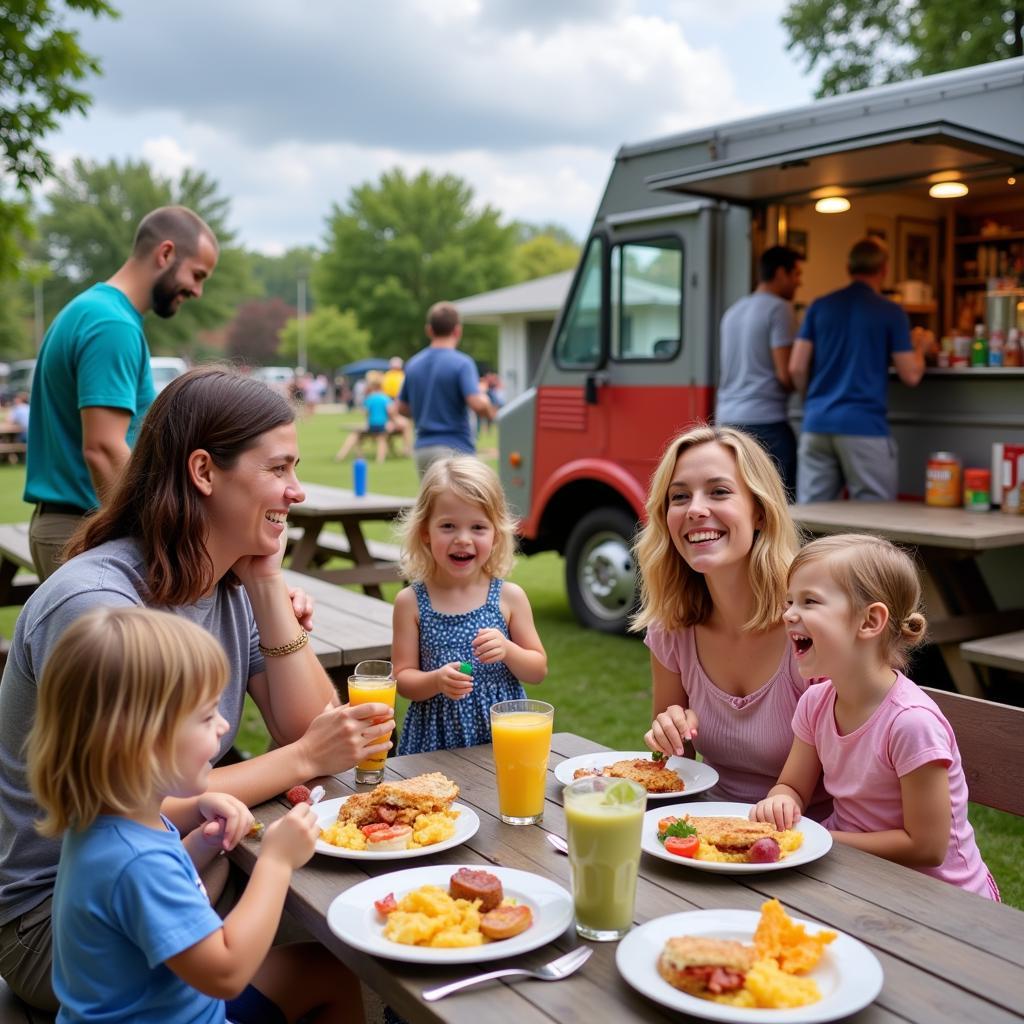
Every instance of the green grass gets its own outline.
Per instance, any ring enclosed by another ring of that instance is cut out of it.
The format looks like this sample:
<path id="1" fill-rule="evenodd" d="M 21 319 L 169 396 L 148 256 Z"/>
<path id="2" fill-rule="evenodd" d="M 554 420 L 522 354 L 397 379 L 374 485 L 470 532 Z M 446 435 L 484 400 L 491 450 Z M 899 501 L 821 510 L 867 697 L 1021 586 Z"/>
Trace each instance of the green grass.
<path id="1" fill-rule="evenodd" d="M 556 706 L 555 729 L 578 733 L 615 749 L 636 749 L 642 746 L 642 737 L 650 723 L 650 681 L 647 653 L 639 639 L 606 636 L 581 629 L 571 616 L 565 592 L 562 559 L 551 553 L 520 559 L 510 577 L 526 589 L 549 657 L 550 674 L 537 693 Z M 1024 867 L 1019 854 L 1024 838 L 1024 819 L 972 805 L 970 814 L 984 857 L 999 883 L 1005 901 L 1024 910 Z M 351 487 L 352 463 L 336 464 L 331 460 L 343 437 L 339 426 L 361 420 L 361 414 L 322 414 L 304 420 L 298 425 L 302 460 L 299 472 L 304 481 Z M 390 459 L 384 465 L 369 462 L 369 489 L 383 493 L 414 496 L 418 484 L 411 459 Z M 26 521 L 32 509 L 20 501 L 25 468 L 0 465 L 0 522 Z M 257 711 L 249 705 L 237 744 L 254 754 L 266 748 L 266 734 Z M 0 634 L 10 637 L 18 609 L 0 609 Z M 366 534 L 381 540 L 391 539 L 387 523 L 369 523 Z M 480 439 L 483 454 L 497 447 L 492 430 Z M 399 586 L 384 587 L 386 596 L 392 600 Z"/>

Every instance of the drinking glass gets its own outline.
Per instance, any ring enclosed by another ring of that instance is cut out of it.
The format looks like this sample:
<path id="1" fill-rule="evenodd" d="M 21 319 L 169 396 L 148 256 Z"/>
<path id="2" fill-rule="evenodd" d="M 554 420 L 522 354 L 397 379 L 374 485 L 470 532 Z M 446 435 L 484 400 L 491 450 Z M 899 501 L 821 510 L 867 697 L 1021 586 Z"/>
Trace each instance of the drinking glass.
<path id="1" fill-rule="evenodd" d="M 632 925 L 641 846 L 642 825 L 646 799 L 646 789 L 633 781 L 600 776 L 580 778 L 564 788 L 563 795 L 577 932 L 588 940 L 609 941 L 621 939 Z"/>
<path id="2" fill-rule="evenodd" d="M 496 703 L 490 707 L 490 716 L 493 751 L 497 778 L 499 811 L 502 822 L 515 825 L 536 823 L 542 820 L 552 731 L 554 709 L 551 704 L 537 700 L 522 699 Z"/>
<path id="3" fill-rule="evenodd" d="M 393 676 L 393 667 L 390 661 L 363 661 L 356 666 L 354 674 L 348 678 L 348 701 L 352 706 L 369 703 L 383 703 L 394 709 L 396 697 L 396 681 Z M 378 784 L 383 778 L 387 751 L 381 751 L 356 765 L 355 779 L 357 783 Z M 373 719 L 374 724 L 385 722 L 387 718 Z M 391 737 L 389 733 L 380 738 L 381 743 Z"/>

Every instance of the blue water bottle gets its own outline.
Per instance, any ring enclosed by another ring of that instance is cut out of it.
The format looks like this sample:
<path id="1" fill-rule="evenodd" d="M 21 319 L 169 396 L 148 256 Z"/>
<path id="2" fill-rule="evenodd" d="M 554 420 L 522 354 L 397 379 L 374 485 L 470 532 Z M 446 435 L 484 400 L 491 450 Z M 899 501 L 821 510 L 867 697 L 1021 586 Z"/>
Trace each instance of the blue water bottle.
<path id="1" fill-rule="evenodd" d="M 364 496 L 367 491 L 367 461 L 363 458 L 356 458 L 353 464 L 353 487 L 355 496 Z"/>

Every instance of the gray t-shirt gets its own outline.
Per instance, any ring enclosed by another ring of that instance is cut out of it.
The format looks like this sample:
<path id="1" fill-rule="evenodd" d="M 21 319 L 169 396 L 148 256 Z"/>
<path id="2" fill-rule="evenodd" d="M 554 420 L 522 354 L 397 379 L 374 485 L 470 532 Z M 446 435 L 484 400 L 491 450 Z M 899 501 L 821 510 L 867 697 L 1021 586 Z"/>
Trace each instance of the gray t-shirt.
<path id="1" fill-rule="evenodd" d="M 786 421 L 787 394 L 775 374 L 772 349 L 791 345 L 796 335 L 795 317 L 791 304 L 771 293 L 756 291 L 737 302 L 727 310 L 721 321 L 720 362 L 721 370 L 717 396 L 716 419 L 719 424 L 759 424 Z"/>
<path id="2" fill-rule="evenodd" d="M 53 892 L 61 841 L 42 838 L 32 824 L 41 814 L 27 784 L 24 744 L 35 717 L 38 681 L 49 653 L 65 629 L 80 616 L 97 607 L 143 606 L 145 577 L 140 546 L 132 539 L 116 539 L 78 556 L 63 565 L 34 592 L 19 615 L 0 689 L 0 925 L 32 909 Z M 229 680 L 220 702 L 220 711 L 230 726 L 221 743 L 220 757 L 230 748 L 239 725 L 249 678 L 264 671 L 264 660 L 258 649 L 258 632 L 245 589 L 222 584 L 214 592 L 191 605 L 166 609 L 203 627 L 222 645 L 229 664 Z"/>

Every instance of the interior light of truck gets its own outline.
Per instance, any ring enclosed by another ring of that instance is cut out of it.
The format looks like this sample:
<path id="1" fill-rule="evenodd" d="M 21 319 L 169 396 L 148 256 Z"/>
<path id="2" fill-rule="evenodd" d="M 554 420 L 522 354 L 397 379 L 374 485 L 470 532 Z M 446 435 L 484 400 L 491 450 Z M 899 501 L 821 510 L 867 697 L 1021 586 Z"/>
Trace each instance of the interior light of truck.
<path id="1" fill-rule="evenodd" d="M 843 196 L 828 196 L 817 200 L 815 204 L 815 211 L 822 214 L 842 213 L 848 211 L 851 206 L 850 200 Z"/>
<path id="2" fill-rule="evenodd" d="M 522 455 L 518 452 L 511 452 L 509 456 L 509 464 L 514 468 L 520 467 L 522 463 Z"/>
<path id="3" fill-rule="evenodd" d="M 965 183 L 958 181 L 943 181 L 933 184 L 929 189 L 929 195 L 934 198 L 942 199 L 947 198 L 958 198 L 967 194 L 969 190 Z"/>

